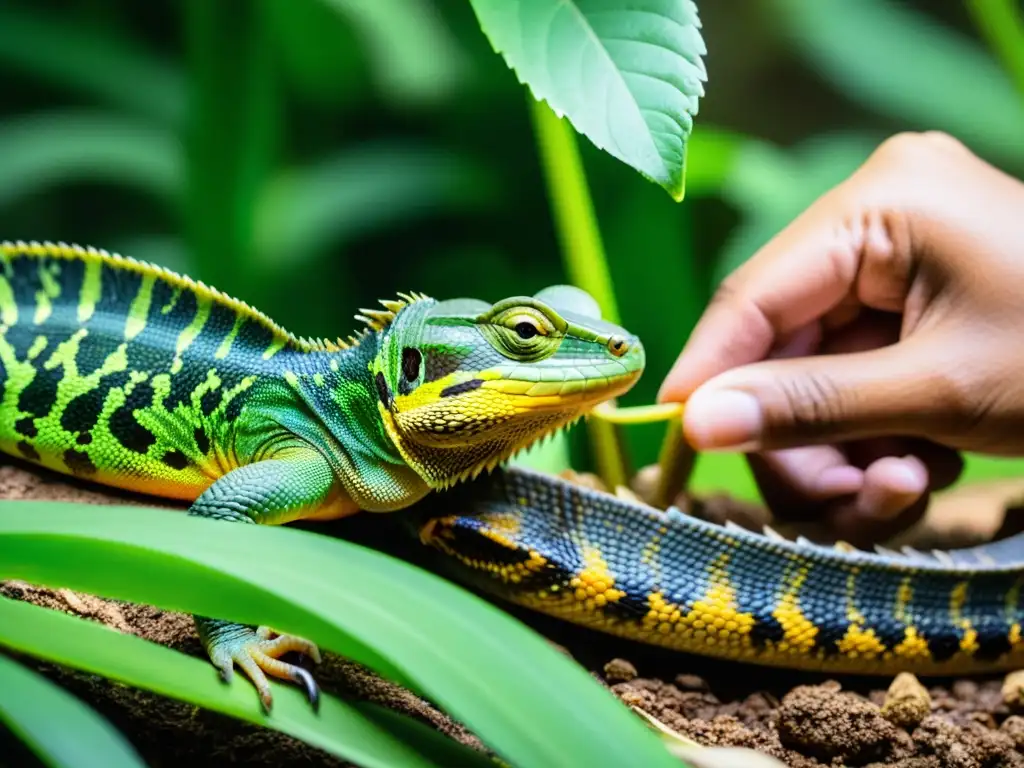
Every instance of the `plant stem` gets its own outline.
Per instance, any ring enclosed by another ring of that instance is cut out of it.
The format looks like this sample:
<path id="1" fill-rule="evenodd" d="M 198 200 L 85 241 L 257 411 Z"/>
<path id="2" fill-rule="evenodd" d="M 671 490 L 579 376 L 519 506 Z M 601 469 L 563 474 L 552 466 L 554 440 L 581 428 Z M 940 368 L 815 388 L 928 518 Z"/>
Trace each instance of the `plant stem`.
<path id="1" fill-rule="evenodd" d="M 614 323 L 620 322 L 607 262 L 574 131 L 568 122 L 557 117 L 547 104 L 528 96 L 541 159 L 567 274 L 573 284 L 589 293 L 597 302 L 605 319 Z M 628 484 L 628 474 L 621 437 L 615 425 L 598 419 L 592 419 L 587 422 L 599 474 L 609 489 Z"/>
<path id="2" fill-rule="evenodd" d="M 557 117 L 547 104 L 530 97 L 532 113 L 562 252 L 569 278 L 573 284 L 590 293 L 598 303 L 605 319 L 617 325 L 620 321 L 600 233 L 589 192 L 582 161 L 573 128 L 567 121 Z"/>
<path id="3" fill-rule="evenodd" d="M 990 47 L 1001 60 L 1003 65 L 1015 83 L 1020 94 L 1024 98 L 1024 15 L 1018 0 L 966 0 L 966 5 L 975 25 Z"/>
<path id="4" fill-rule="evenodd" d="M 189 0 L 186 9 L 186 32 L 190 87 L 190 120 L 186 142 L 188 186 L 185 223 L 191 254 L 201 278 L 225 290 L 240 292 L 247 273 L 253 233 L 253 214 L 256 197 L 272 166 L 280 113 L 273 65 L 262 3 L 245 0 Z"/>

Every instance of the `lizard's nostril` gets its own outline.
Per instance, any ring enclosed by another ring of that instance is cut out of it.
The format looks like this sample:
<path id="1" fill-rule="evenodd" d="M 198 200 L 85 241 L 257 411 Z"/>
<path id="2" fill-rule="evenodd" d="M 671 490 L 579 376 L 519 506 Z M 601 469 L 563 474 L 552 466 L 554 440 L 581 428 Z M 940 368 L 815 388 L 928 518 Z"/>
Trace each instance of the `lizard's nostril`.
<path id="1" fill-rule="evenodd" d="M 622 336 L 612 336 L 609 340 L 607 345 L 610 352 L 616 356 L 622 356 L 629 350 L 629 344 Z"/>

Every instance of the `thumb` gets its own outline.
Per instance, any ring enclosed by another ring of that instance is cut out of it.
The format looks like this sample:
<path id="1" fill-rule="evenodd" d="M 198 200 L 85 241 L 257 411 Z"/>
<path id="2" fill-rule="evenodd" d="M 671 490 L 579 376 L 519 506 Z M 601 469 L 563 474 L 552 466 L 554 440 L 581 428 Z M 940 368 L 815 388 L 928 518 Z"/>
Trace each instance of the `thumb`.
<path id="1" fill-rule="evenodd" d="M 863 352 L 764 361 L 728 370 L 708 381 L 694 392 L 684 407 L 684 435 L 695 449 L 753 452 L 890 435 L 938 439 L 950 430 L 950 424 L 966 404 L 951 379 L 937 343 L 912 337 L 897 344 Z"/>

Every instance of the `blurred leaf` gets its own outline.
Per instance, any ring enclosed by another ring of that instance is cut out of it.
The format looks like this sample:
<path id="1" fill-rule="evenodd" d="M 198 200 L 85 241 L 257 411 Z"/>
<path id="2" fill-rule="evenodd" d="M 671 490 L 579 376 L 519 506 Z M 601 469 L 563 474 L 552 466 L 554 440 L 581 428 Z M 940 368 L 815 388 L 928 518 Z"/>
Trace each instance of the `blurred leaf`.
<path id="1" fill-rule="evenodd" d="M 0 597 L 0 644 L 38 658 L 188 702 L 250 723 L 280 731 L 337 756 L 358 762 L 361 766 L 437 766 L 451 764 L 486 766 L 486 758 L 444 737 L 428 727 L 396 713 L 391 717 L 381 716 L 387 711 L 368 703 L 351 703 L 329 695 L 322 696 L 319 712 L 314 712 L 305 698 L 295 687 L 276 686 L 273 713 L 267 716 L 244 686 L 222 684 L 207 662 L 134 636 L 114 631 L 104 625 L 31 604 Z M 417 755 L 410 747 L 414 740 L 431 746 L 433 759 Z M 55 722 L 62 722 L 53 711 L 48 718 L 51 733 Z M 18 711 L 25 709 L 23 702 L 19 702 Z"/>
<path id="2" fill-rule="evenodd" d="M 399 560 L 349 542 L 283 526 L 238 525 L 139 507 L 90 506 L 57 502 L 0 502 L 0 576 L 249 624 L 264 624 L 308 639 L 422 693 L 459 720 L 512 764 L 555 766 L 594 764 L 675 766 L 658 741 L 614 696 L 597 685 L 584 669 L 551 647 L 545 639 L 491 604 L 444 579 Z M 258 707 L 251 685 L 238 674 L 229 687 Z M 0 632 L 12 631 L 0 621 Z"/>
<path id="3" fill-rule="evenodd" d="M 691 0 L 645 0 L 639 3 L 602 0 L 471 0 L 479 21 L 495 50 L 500 53 L 538 100 L 545 100 L 559 116 L 566 115 L 575 128 L 598 146 L 666 189 L 676 201 L 683 198 L 686 145 L 706 77 L 702 56 L 706 53 L 696 7 Z"/>
<path id="4" fill-rule="evenodd" d="M 187 183 L 184 220 L 187 246 L 198 271 L 193 276 L 213 285 L 234 287 L 235 294 L 249 294 L 253 277 L 247 268 L 250 263 L 254 228 L 254 212 L 260 192 L 274 171 L 285 132 L 285 109 L 276 58 L 267 54 L 273 42 L 272 20 L 252 0 L 188 0 L 184 4 L 186 24 L 185 34 L 190 92 L 189 130 L 186 135 Z"/>
<path id="5" fill-rule="evenodd" d="M 144 768 L 145 764 L 132 747 L 108 722 L 84 703 L 45 678 L 0 653 L 0 720 L 47 765 L 57 768 Z"/>
<path id="6" fill-rule="evenodd" d="M 324 105 L 337 106 L 345 102 L 352 94 L 366 89 L 366 72 L 363 63 L 364 57 L 352 26 L 339 19 L 335 10 L 322 0 L 264 0 L 264 7 L 280 51 L 283 65 L 302 96 Z"/>
<path id="7" fill-rule="evenodd" d="M 86 18 L 68 13 L 41 12 L 37 3 L 30 9 L 5 3 L 0 5 L 0 62 L 35 77 L 44 79 L 58 86 L 136 113 L 171 128 L 181 126 L 186 110 L 185 82 L 181 71 L 134 43 L 133 38 L 90 23 Z"/>
<path id="8" fill-rule="evenodd" d="M 193 271 L 191 258 L 182 240 L 174 236 L 152 234 L 150 235 L 138 235 L 115 238 L 110 245 L 110 250 L 145 261 L 159 265 L 181 274 L 191 275 Z"/>
<path id="9" fill-rule="evenodd" d="M 0 122 L 0 207 L 50 187 L 77 181 L 106 182 L 135 187 L 172 205 L 179 203 L 183 187 L 182 149 L 174 134 L 136 119 L 115 114 L 84 111 L 49 112 Z"/>
<path id="10" fill-rule="evenodd" d="M 733 168 L 742 147 L 755 140 L 751 137 L 719 127 L 703 124 L 696 128 L 688 140 L 686 176 L 686 191 L 688 195 L 714 195 L 720 192 L 721 187 L 732 174 Z"/>
<path id="11" fill-rule="evenodd" d="M 1024 162 L 1024 143 L 1021 139 L 1024 122 L 1024 102 L 1015 91 L 1011 80 L 986 50 L 968 38 L 942 26 L 925 15 L 890 0 L 772 0 L 784 29 L 803 54 L 847 95 L 868 107 L 907 122 L 918 128 L 944 130 L 983 150 L 1018 163 Z"/>
<path id="12" fill-rule="evenodd" d="M 444 210 L 464 211 L 495 203 L 498 187 L 483 167 L 457 154 L 422 146 L 385 142 L 354 147 L 306 169 L 284 171 L 268 184 L 258 203 L 256 217 L 255 258 L 262 266 L 288 270 L 298 268 L 327 248 L 339 248 L 361 236 Z"/>
<path id="13" fill-rule="evenodd" d="M 375 80 L 384 97 L 396 106 L 403 107 L 409 104 L 429 104 L 449 98 L 469 74 L 468 64 L 457 40 L 446 27 L 431 0 L 321 0 L 343 16 L 361 39 Z"/>
<path id="14" fill-rule="evenodd" d="M 992 50 L 1000 58 L 1005 69 L 1014 82 L 1019 95 L 1024 99 L 1024 13 L 1019 0 L 966 0 L 965 4 L 977 27 Z"/>
<path id="15" fill-rule="evenodd" d="M 880 138 L 858 133 L 836 133 L 815 137 L 787 151 L 759 141 L 748 141 L 739 149 L 730 175 L 723 187 L 723 197 L 744 213 L 744 221 L 730 237 L 720 253 L 713 279 L 714 286 L 756 252 L 820 196 L 852 174 L 878 146 Z"/>

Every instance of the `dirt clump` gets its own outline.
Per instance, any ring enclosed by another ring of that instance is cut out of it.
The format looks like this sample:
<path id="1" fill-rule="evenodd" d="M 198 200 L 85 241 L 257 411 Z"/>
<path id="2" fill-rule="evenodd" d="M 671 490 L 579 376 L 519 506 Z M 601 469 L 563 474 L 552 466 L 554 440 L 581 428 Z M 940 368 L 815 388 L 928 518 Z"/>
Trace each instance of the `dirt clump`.
<path id="1" fill-rule="evenodd" d="M 843 691 L 836 685 L 802 686 L 795 688 L 786 695 L 780 705 L 776 729 L 784 746 L 827 763 L 839 757 L 845 765 L 862 765 L 892 758 L 898 759 L 910 756 L 913 751 L 910 737 L 886 719 L 878 706 L 860 696 Z"/>
<path id="2" fill-rule="evenodd" d="M 904 728 L 911 728 L 919 724 L 931 712 L 931 698 L 927 690 L 913 674 L 904 672 L 895 677 L 886 694 L 885 700 L 881 708 L 882 715 L 895 725 Z"/>

